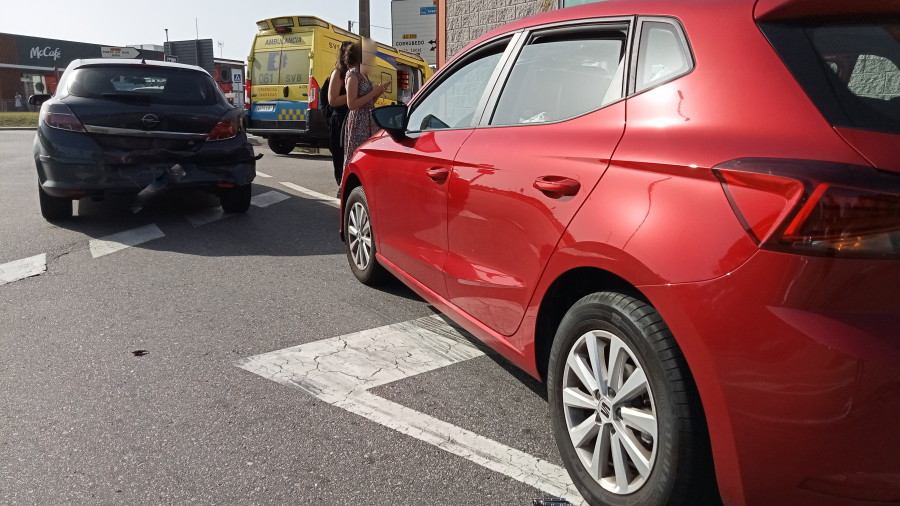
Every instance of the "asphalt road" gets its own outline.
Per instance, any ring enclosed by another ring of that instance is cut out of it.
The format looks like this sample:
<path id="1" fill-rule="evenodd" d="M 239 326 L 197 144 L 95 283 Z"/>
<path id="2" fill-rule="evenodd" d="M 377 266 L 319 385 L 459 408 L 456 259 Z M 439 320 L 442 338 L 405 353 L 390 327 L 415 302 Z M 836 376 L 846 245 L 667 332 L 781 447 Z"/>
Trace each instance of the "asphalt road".
<path id="1" fill-rule="evenodd" d="M 307 191 L 335 196 L 330 158 L 301 155 L 277 156 L 263 146 L 258 171 L 273 177 L 258 177 L 252 190 L 255 197 L 278 191 L 283 200 L 207 223 L 190 218 L 215 212 L 218 199 L 202 194 L 168 195 L 135 215 L 126 201 L 79 202 L 74 219 L 51 225 L 40 216 L 30 131 L 1 131 L 0 142 L 0 266 L 44 254 L 45 272 L 0 285 L 0 504 L 141 504 L 530 505 L 532 499 L 555 494 L 488 467 L 477 459 L 401 431 L 408 418 L 440 421 L 475 435 L 475 446 L 488 440 L 554 466 L 562 466 L 550 432 L 544 388 L 490 352 L 375 386 L 370 393 L 397 408 L 391 426 L 287 381 L 272 380 L 239 366 L 249 358 L 293 347 L 312 349 L 321 341 L 432 316 L 433 310 L 398 281 L 379 289 L 365 287 L 352 278 L 338 233 L 339 210 Z M 160 231 L 155 239 L 97 256 L 97 242 L 142 226 Z"/>

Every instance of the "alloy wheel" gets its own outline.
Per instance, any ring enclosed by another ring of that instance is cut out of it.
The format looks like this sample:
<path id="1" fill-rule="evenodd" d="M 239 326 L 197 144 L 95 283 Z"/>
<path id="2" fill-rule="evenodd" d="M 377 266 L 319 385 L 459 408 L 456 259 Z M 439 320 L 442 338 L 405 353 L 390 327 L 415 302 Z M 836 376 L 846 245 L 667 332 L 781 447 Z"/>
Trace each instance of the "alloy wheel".
<path id="1" fill-rule="evenodd" d="M 633 351 L 623 339 L 610 332 L 595 330 L 583 334 L 571 349 L 566 360 L 563 376 L 562 400 L 569 437 L 582 464 L 593 479 L 607 491 L 619 495 L 630 494 L 640 489 L 647 481 L 653 469 L 657 452 L 658 420 L 651 389 L 644 370 Z"/>
<path id="2" fill-rule="evenodd" d="M 372 238 L 371 225 L 367 209 L 361 202 L 355 202 L 350 209 L 348 224 L 349 247 L 352 260 L 358 269 L 365 270 L 371 261 L 372 243 Z"/>

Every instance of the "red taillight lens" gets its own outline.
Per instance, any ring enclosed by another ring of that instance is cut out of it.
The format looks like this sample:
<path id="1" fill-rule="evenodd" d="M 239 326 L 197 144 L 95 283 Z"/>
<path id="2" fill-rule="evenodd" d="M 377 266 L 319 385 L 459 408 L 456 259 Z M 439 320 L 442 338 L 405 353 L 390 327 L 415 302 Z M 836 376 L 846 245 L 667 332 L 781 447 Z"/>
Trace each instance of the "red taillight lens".
<path id="1" fill-rule="evenodd" d="M 78 118 L 74 114 L 69 107 L 61 103 L 49 103 L 42 106 L 39 116 L 39 122 L 54 128 L 79 132 L 84 132 L 85 128 Z"/>
<path id="2" fill-rule="evenodd" d="M 208 136 L 206 140 L 211 141 L 224 140 L 234 138 L 241 130 L 241 126 L 240 117 L 233 113 L 229 113 L 217 123 Z"/>
<path id="3" fill-rule="evenodd" d="M 246 79 L 244 87 L 244 108 L 246 111 L 250 111 L 251 101 L 251 83 L 250 79 Z"/>
<path id="4" fill-rule="evenodd" d="M 729 162 L 714 169 L 738 218 L 753 238 L 764 247 L 793 253 L 875 258 L 900 257 L 900 177 L 866 167 L 797 160 L 767 160 L 755 159 Z"/>
<path id="5" fill-rule="evenodd" d="M 308 105 L 309 109 L 318 109 L 319 86 L 315 78 L 311 76 L 309 80 L 308 93 Z"/>

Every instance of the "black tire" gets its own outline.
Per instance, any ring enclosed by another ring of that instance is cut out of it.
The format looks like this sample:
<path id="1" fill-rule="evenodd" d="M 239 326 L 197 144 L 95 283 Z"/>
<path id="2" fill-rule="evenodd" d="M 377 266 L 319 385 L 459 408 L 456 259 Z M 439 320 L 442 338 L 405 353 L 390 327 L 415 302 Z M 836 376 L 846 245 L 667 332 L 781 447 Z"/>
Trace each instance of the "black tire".
<path id="1" fill-rule="evenodd" d="M 223 209 L 227 213 L 246 213 L 249 208 L 251 200 L 251 184 L 245 185 L 237 185 L 229 189 L 220 190 L 219 195 L 220 203 Z"/>
<path id="2" fill-rule="evenodd" d="M 293 138 L 280 136 L 272 136 L 267 139 L 269 149 L 270 148 L 275 154 L 285 155 L 291 153 L 296 145 L 296 142 Z"/>
<path id="3" fill-rule="evenodd" d="M 358 186 L 352 190 L 344 207 L 344 222 L 345 242 L 348 261 L 355 277 L 365 285 L 374 286 L 383 283 L 388 277 L 388 272 L 378 262 L 375 256 L 376 249 L 368 205 L 365 193 L 362 187 Z"/>
<path id="4" fill-rule="evenodd" d="M 579 491 L 589 504 L 624 506 L 641 505 L 715 504 L 719 502 L 705 419 L 696 389 L 684 358 L 673 336 L 655 308 L 634 297 L 612 292 L 601 292 L 585 296 L 571 307 L 558 328 L 550 354 L 548 372 L 548 394 L 554 435 L 565 466 Z M 610 349 L 619 349 L 614 361 L 610 356 Z M 598 357 L 596 367 L 592 361 L 592 355 Z"/>
<path id="5" fill-rule="evenodd" d="M 66 198 L 55 197 L 47 194 L 39 184 L 38 193 L 39 191 L 39 202 L 42 216 L 49 221 L 61 220 L 71 218 L 73 214 L 73 206 L 72 199 Z"/>

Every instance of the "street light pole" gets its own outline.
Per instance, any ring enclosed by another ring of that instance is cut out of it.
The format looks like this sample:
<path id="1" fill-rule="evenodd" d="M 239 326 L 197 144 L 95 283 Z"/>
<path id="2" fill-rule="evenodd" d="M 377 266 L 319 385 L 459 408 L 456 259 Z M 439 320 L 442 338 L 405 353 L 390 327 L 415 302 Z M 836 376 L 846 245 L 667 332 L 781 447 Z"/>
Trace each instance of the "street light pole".
<path id="1" fill-rule="evenodd" d="M 371 37 L 370 32 L 370 5 L 369 0 L 359 0 L 359 34 L 364 37 Z"/>

